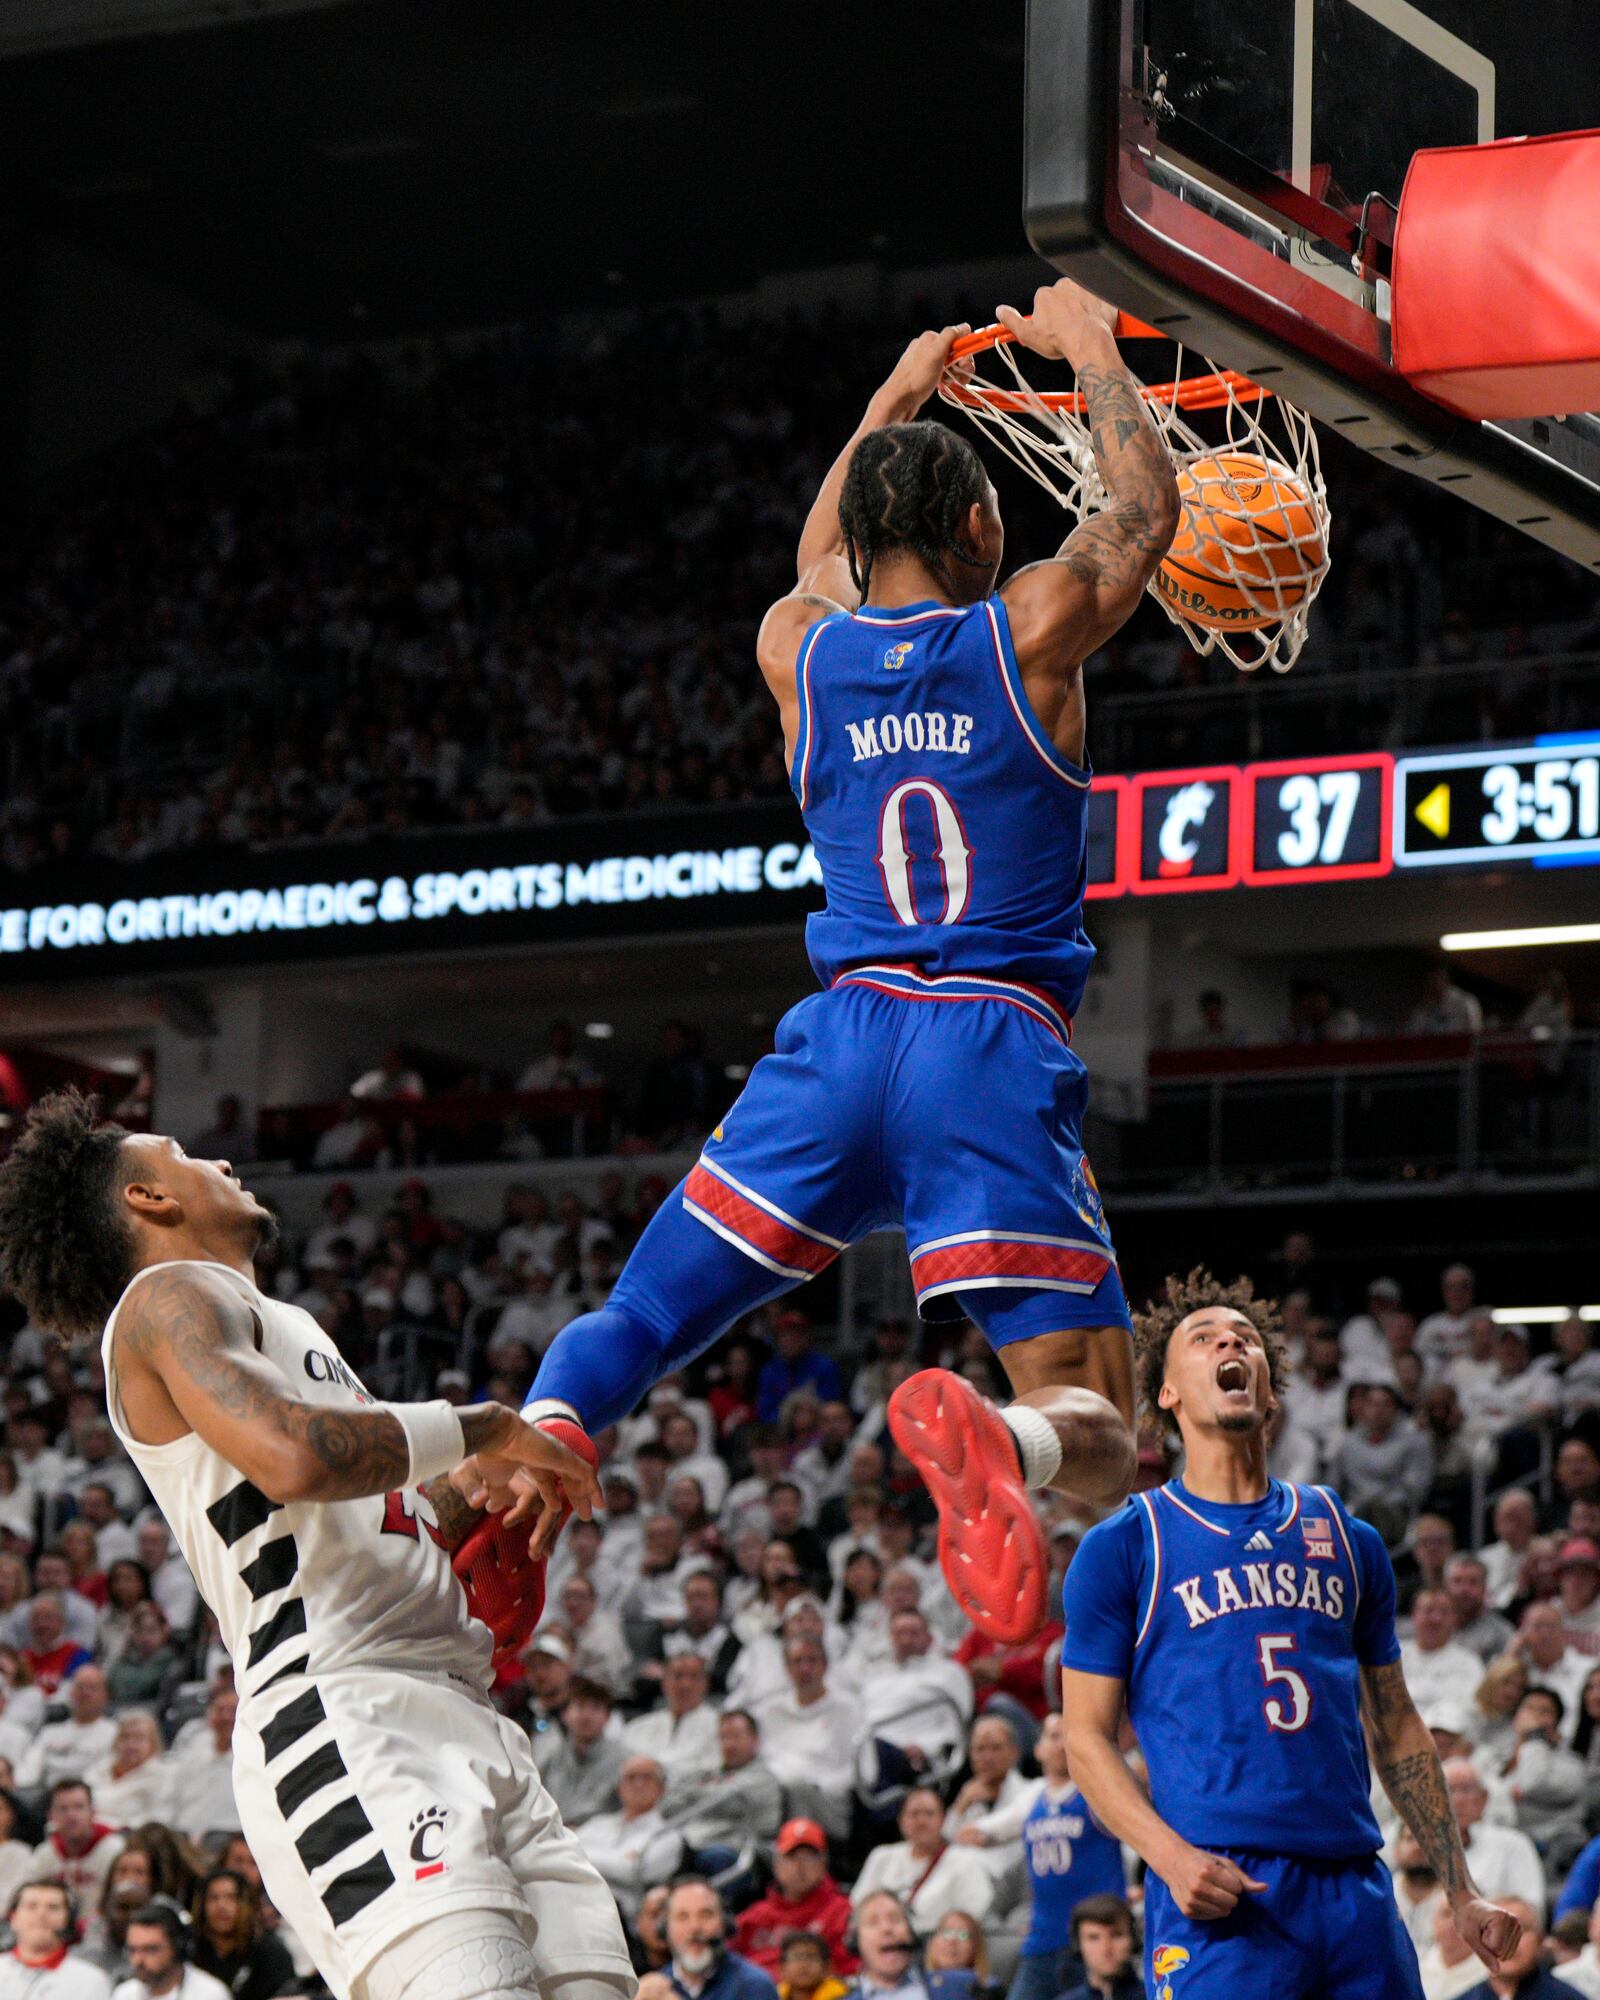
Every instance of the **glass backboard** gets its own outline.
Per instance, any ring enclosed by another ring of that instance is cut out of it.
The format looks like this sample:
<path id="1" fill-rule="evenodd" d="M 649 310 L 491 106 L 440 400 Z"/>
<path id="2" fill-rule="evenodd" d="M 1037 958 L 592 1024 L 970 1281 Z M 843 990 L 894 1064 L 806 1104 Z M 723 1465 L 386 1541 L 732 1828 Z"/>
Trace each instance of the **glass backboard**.
<path id="1" fill-rule="evenodd" d="M 1410 158 L 1420 148 L 1600 126 L 1600 7 L 1587 0 L 1547 0 L 1522 8 L 1489 0 L 1029 0 L 1025 220 L 1036 250 L 1126 311 L 1287 396 L 1344 437 L 1412 474 L 1438 484 L 1600 572 L 1600 421 L 1591 416 L 1479 424 L 1456 417 L 1408 386 L 1390 362 L 1388 284 L 1396 211 Z"/>

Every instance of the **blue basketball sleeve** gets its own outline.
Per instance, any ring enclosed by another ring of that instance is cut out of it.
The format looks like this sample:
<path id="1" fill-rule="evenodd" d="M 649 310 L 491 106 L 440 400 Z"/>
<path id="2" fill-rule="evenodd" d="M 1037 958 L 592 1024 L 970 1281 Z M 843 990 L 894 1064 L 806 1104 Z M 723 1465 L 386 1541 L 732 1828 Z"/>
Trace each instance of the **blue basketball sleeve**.
<path id="1" fill-rule="evenodd" d="M 1142 1536 L 1138 1513 L 1131 1504 L 1087 1533 L 1068 1569 L 1063 1589 L 1065 1636 L 1061 1658 L 1064 1668 L 1126 1680 L 1131 1673 L 1138 1615 L 1140 1574 L 1142 1570 Z"/>
<path id="2" fill-rule="evenodd" d="M 1392 1664 L 1400 1658 L 1400 1647 L 1395 1627 L 1396 1611 L 1396 1587 L 1393 1566 L 1381 1536 L 1367 1523 L 1346 1516 L 1355 1560 L 1361 1577 L 1361 1600 L 1355 1621 L 1355 1650 L 1358 1663 L 1364 1666 L 1382 1666 Z"/>

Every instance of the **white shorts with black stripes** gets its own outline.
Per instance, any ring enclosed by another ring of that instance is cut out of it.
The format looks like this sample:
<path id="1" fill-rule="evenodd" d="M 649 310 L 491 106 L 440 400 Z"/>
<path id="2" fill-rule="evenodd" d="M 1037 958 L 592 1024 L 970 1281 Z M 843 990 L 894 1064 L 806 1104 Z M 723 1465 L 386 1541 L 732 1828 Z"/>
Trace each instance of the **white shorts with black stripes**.
<path id="1" fill-rule="evenodd" d="M 394 1940 L 448 1912 L 499 1909 L 530 1918 L 540 1980 L 589 1974 L 632 1981 L 616 1902 L 543 1788 L 524 1732 L 506 1721 L 476 1687 L 453 1676 L 353 1670 L 315 1676 L 290 1675 L 241 1705 L 234 1737 L 235 1793 L 242 1823 L 271 1899 L 310 1953 L 338 2000 L 348 2000 L 365 1970 Z"/>

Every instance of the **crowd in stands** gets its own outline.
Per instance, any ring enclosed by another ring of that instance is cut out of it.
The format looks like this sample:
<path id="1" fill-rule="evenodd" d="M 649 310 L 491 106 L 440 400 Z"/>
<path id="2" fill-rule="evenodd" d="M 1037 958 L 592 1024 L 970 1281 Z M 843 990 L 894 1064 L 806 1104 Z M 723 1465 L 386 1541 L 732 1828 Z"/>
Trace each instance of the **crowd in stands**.
<path id="1" fill-rule="evenodd" d="M 761 1312 L 602 1438 L 604 1515 L 568 1525 L 552 1561 L 545 1620 L 494 1689 L 503 1711 L 528 1731 L 547 1787 L 614 1892 L 653 2000 L 842 2000 L 985 2000 L 1136 1994 L 1139 1868 L 1090 1818 L 1072 1782 L 1058 1714 L 1059 1622 L 1015 1648 L 980 1639 L 957 1612 L 933 1556 L 932 1507 L 886 1432 L 886 1398 L 911 1369 L 939 1360 L 998 1397 L 1002 1379 L 976 1328 L 916 1330 L 891 1317 L 832 1352 L 793 1302 Z M 1384 1275 L 1343 1301 L 1309 1237 L 1294 1235 L 1262 1270 L 1278 1290 L 1294 1370 L 1272 1445 L 1274 1472 L 1299 1483 L 1330 1481 L 1383 1536 L 1396 1567 L 1406 1676 L 1439 1749 L 1477 1880 L 1527 1909 L 1533 1967 L 1544 1953 L 1574 1990 L 1600 1997 L 1600 1370 L 1594 1325 L 1575 1314 L 1542 1341 L 1494 1317 L 1465 1264 L 1442 1272 L 1436 1298 L 1411 1298 Z M 56 1949 L 67 1906 L 88 2000 L 166 1960 L 179 1922 L 196 1966 L 251 2000 L 318 1989 L 304 1951 L 266 1900 L 232 1800 L 232 1671 L 186 1566 L 105 1419 L 98 1351 L 54 1348 L 0 1299 L 6 1350 L 0 1484 L 0 1897 L 21 1953 Z M 310 1309 L 377 1393 L 522 1400 L 542 1350 L 573 1311 L 596 1300 L 662 1191 L 610 1177 L 592 1204 L 512 1188 L 500 1229 L 480 1235 L 435 1212 L 425 1182 L 411 1183 L 388 1214 L 366 1213 L 348 1183 L 331 1189 L 322 1226 L 261 1256 L 262 1288 Z M 1422 1958 L 1428 2000 L 1445 2000 L 1476 1985 L 1421 1854 L 1379 1799 L 1395 1895 Z M 1052 1601 L 1088 1523 L 1061 1495 L 1045 1494 Z M 1171 1470 L 1153 1431 L 1140 1456 L 1146 1484 Z M 1479 1488 L 1496 1494 L 1480 1547 L 1472 1535 Z M 465 1337 L 464 1306 L 486 1302 L 481 1338 Z"/>
<path id="2" fill-rule="evenodd" d="M 753 634 L 766 601 L 790 586 L 797 529 L 820 476 L 898 348 L 891 329 L 825 312 L 754 321 L 675 311 L 572 340 L 553 328 L 405 351 L 304 358 L 271 371 L 243 361 L 207 363 L 168 422 L 14 507 L 0 542 L 0 739 L 11 761 L 0 812 L 0 867 L 84 860 L 133 863 L 173 851 L 355 838 L 432 827 L 523 827 L 573 815 L 781 798 L 787 793 L 775 713 L 752 667 Z M 1594 645 L 1594 592 L 1575 569 L 1329 442 L 1340 549 L 1297 680 L 1353 650 L 1400 669 L 1413 707 L 1439 682 L 1418 720 L 1438 742 L 1554 726 L 1545 654 Z M 1147 605 L 1093 669 L 1102 696 L 1233 683 Z M 1241 747 L 1234 713 L 1196 720 L 1164 709 L 1137 717 L 1139 763 L 1209 752 L 1208 727 Z M 1055 546 L 1060 516 L 1023 481 L 1006 482 L 1014 547 L 1039 554 Z M 1480 655 L 1507 664 L 1459 693 L 1447 671 Z M 1384 720 L 1363 710 L 1363 741 L 1386 740 Z M 1330 718 L 1295 710 L 1324 744 Z"/>
<path id="3" fill-rule="evenodd" d="M 1533 997 L 1512 1007 L 1508 1018 L 1494 1020 L 1477 995 L 1459 983 L 1455 967 L 1441 959 L 1426 967 L 1412 1004 L 1391 1018 L 1351 1005 L 1341 993 L 1319 977 L 1296 978 L 1290 983 L 1287 1008 L 1274 1037 L 1279 1042 L 1310 1046 L 1354 1042 L 1370 1036 L 1476 1037 L 1491 1025 L 1517 1028 L 1542 1046 L 1540 1077 L 1556 1076 L 1564 1065 L 1578 1020 L 1567 976 L 1557 967 L 1543 973 Z M 1210 986 L 1196 996 L 1193 1015 L 1178 1035 L 1182 1047 L 1216 1051 L 1245 1045 L 1247 1038 L 1232 1022 L 1225 992 Z"/>

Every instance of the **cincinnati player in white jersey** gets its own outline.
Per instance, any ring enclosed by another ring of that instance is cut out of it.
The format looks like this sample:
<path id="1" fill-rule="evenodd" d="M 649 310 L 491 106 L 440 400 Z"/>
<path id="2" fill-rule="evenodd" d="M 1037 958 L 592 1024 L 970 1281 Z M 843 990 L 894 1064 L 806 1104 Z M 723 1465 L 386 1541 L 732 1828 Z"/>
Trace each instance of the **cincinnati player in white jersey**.
<path id="1" fill-rule="evenodd" d="M 614 1901 L 540 1784 L 526 1736 L 502 1719 L 487 1697 L 493 1637 L 472 1615 L 449 1555 L 475 1522 L 446 1475 L 472 1455 L 506 1479 L 519 1467 L 541 1490 L 540 1549 L 572 1505 L 587 1516 L 597 1492 L 593 1466 L 503 1405 L 383 1404 L 371 1397 L 312 1317 L 257 1290 L 251 1260 L 274 1220 L 223 1162 L 191 1160 L 175 1141 L 96 1125 L 90 1101 L 66 1091 L 40 1104 L 0 1175 L 0 1247 L 11 1283 L 36 1323 L 70 1337 L 100 1330 L 110 1417 L 184 1551 L 233 1659 L 240 1703 L 234 1741 L 236 1800 L 266 1888 L 340 2000 L 619 2000 L 635 1986 Z"/>

